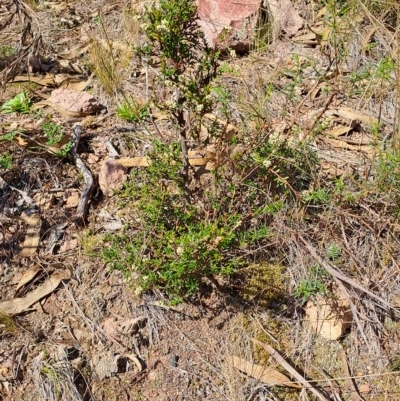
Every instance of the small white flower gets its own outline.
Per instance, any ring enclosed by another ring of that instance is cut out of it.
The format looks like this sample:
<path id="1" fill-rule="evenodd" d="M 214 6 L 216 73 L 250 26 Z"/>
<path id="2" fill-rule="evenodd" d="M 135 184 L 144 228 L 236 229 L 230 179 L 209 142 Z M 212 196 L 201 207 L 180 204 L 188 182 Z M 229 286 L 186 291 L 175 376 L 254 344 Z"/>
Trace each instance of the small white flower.
<path id="1" fill-rule="evenodd" d="M 262 162 L 263 166 L 267 168 L 271 166 L 272 162 L 269 160 L 267 159 Z"/>
<path id="2" fill-rule="evenodd" d="M 204 108 L 204 105 L 200 104 L 199 103 L 196 107 L 196 112 L 200 113 Z"/>
<path id="3" fill-rule="evenodd" d="M 171 109 L 175 108 L 176 106 L 176 102 L 175 102 L 171 100 L 167 100 L 166 102 L 165 100 L 165 106 Z"/>
<path id="4" fill-rule="evenodd" d="M 282 134 L 281 134 L 277 132 L 273 132 L 269 137 L 269 139 L 270 143 L 274 145 L 278 145 L 282 144 L 285 140 L 285 139 Z"/>
<path id="5" fill-rule="evenodd" d="M 140 286 L 138 286 L 136 287 L 134 292 L 136 296 L 140 296 L 142 294 L 143 290 L 144 289 Z"/>

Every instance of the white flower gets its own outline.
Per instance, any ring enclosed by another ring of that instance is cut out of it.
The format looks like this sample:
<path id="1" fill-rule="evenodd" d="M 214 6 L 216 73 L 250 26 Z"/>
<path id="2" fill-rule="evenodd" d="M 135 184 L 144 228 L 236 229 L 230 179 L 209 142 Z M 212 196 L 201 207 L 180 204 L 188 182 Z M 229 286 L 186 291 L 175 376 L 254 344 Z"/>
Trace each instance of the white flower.
<path id="1" fill-rule="evenodd" d="M 176 102 L 171 100 L 167 100 L 166 102 L 165 100 L 165 106 L 171 109 L 175 108 L 176 106 Z"/>
<path id="2" fill-rule="evenodd" d="M 273 132 L 269 137 L 269 140 L 271 144 L 278 145 L 282 144 L 285 140 L 285 139 L 282 134 L 281 134 L 277 132 Z"/>
<path id="3" fill-rule="evenodd" d="M 271 166 L 272 162 L 269 160 L 267 159 L 262 162 L 263 166 L 267 168 Z"/>
<path id="4" fill-rule="evenodd" d="M 200 113 L 204 108 L 204 105 L 200 104 L 199 103 L 196 107 L 196 112 Z"/>
<path id="5" fill-rule="evenodd" d="M 143 290 L 144 289 L 140 286 L 138 286 L 136 287 L 134 292 L 136 296 L 140 296 L 142 294 Z"/>

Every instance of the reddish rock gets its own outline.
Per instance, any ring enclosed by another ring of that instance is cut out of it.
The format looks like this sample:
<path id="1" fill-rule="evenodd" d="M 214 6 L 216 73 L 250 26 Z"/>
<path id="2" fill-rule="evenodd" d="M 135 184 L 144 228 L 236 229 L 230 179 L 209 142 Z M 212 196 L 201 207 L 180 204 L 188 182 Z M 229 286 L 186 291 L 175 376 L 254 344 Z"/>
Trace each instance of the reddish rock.
<path id="1" fill-rule="evenodd" d="M 247 51 L 249 49 L 257 23 L 258 15 L 260 8 L 261 0 L 241 0 L 237 2 L 232 0 L 198 0 L 198 12 L 200 19 L 199 23 L 210 46 L 216 46 L 223 49 L 230 48 L 239 52 Z"/>
<path id="2" fill-rule="evenodd" d="M 112 196 L 114 190 L 120 190 L 127 179 L 127 169 L 116 161 L 112 159 L 107 159 L 102 166 L 99 176 L 99 184 L 102 191 L 105 196 Z"/>
<path id="3" fill-rule="evenodd" d="M 303 27 L 304 21 L 299 14 L 294 8 L 291 0 L 268 0 L 269 10 L 272 16 L 273 21 L 274 35 L 274 40 L 280 32 L 284 32 L 289 37 L 296 35 L 299 30 Z"/>
<path id="4" fill-rule="evenodd" d="M 47 100 L 67 111 L 74 112 L 78 113 L 82 115 L 88 115 L 94 112 L 99 109 L 100 105 L 95 98 L 86 92 L 64 89 L 57 89 L 52 91 L 51 97 Z"/>
<path id="5" fill-rule="evenodd" d="M 270 14 L 269 17 L 273 22 L 273 35 L 275 40 L 282 33 L 288 36 L 293 36 L 302 28 L 305 23 L 293 6 L 291 0 L 211 0 L 198 0 L 198 14 L 200 18 L 199 24 L 205 34 L 206 39 L 210 46 L 216 46 L 221 49 L 232 49 L 240 53 L 248 50 L 256 35 L 257 25 L 260 15 L 261 10 Z"/>

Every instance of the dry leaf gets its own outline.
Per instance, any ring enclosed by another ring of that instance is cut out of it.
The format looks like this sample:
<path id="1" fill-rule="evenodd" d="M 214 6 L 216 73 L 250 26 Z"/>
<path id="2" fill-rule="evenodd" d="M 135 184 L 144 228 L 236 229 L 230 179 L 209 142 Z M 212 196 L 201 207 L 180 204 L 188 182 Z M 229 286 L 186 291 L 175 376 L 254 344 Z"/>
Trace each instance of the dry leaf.
<path id="1" fill-rule="evenodd" d="M 328 131 L 327 131 L 326 135 L 329 137 L 330 136 L 336 137 L 335 138 L 348 133 L 353 129 L 356 124 L 354 120 L 347 126 L 338 126 L 333 128 Z"/>
<path id="2" fill-rule="evenodd" d="M 99 161 L 99 157 L 97 155 L 90 153 L 88 156 L 87 160 L 89 164 L 93 164 L 98 162 Z"/>
<path id="3" fill-rule="evenodd" d="M 40 85 L 45 86 L 53 86 L 55 85 L 54 76 L 49 74 L 42 78 L 37 78 L 31 75 L 23 76 L 20 75 L 15 77 L 12 82 L 33 82 Z"/>
<path id="4" fill-rule="evenodd" d="M 189 164 L 193 166 L 202 166 L 207 164 L 208 160 L 207 157 L 206 159 L 202 153 L 202 152 L 195 150 L 189 150 L 188 153 Z"/>
<path id="5" fill-rule="evenodd" d="M 140 373 L 143 369 L 143 367 L 139 360 L 136 356 L 129 354 L 125 354 L 124 356 L 134 362 L 137 368 Z"/>
<path id="6" fill-rule="evenodd" d="M 102 327 L 105 333 L 111 338 L 117 341 L 120 341 L 119 334 L 116 327 L 117 325 L 117 323 L 113 317 L 105 319 L 105 320 L 102 325 Z"/>
<path id="7" fill-rule="evenodd" d="M 60 248 L 60 253 L 63 253 L 76 248 L 78 247 L 78 243 L 77 239 L 72 239 L 70 240 L 66 240 Z"/>
<path id="8" fill-rule="evenodd" d="M 0 304 L 0 309 L 10 315 L 14 315 L 19 314 L 25 311 L 37 302 L 54 291 L 63 280 L 71 279 L 71 273 L 67 270 L 65 271 L 55 272 L 51 277 L 42 284 L 22 298 L 15 298 L 11 300 L 2 302 Z"/>
<path id="9" fill-rule="evenodd" d="M 152 164 L 151 163 L 151 159 L 149 157 L 145 156 L 143 157 L 123 158 L 118 159 L 118 163 L 125 167 L 129 168 L 130 167 L 147 167 Z"/>
<path id="10" fill-rule="evenodd" d="M 47 210 L 51 208 L 52 205 L 54 205 L 56 199 L 54 195 L 52 194 L 46 194 L 38 193 L 33 196 L 33 199 L 35 203 L 39 208 L 43 210 Z"/>
<path id="11" fill-rule="evenodd" d="M 63 59 L 67 60 L 71 60 L 78 57 L 84 53 L 89 49 L 89 46 L 84 44 L 68 50 L 63 52 L 57 53 L 57 56 L 61 57 Z"/>
<path id="12" fill-rule="evenodd" d="M 370 146 L 366 145 L 362 146 L 362 144 L 358 145 L 353 145 L 349 144 L 345 141 L 327 138 L 322 138 L 324 142 L 328 143 L 336 148 L 351 150 L 357 151 L 361 151 L 370 157 L 374 156 L 375 150 Z"/>
<path id="13" fill-rule="evenodd" d="M 315 100 L 320 91 L 328 85 L 326 82 L 321 82 L 310 92 L 310 96 L 309 94 L 311 100 Z"/>
<path id="14" fill-rule="evenodd" d="M 60 66 L 64 68 L 70 72 L 79 74 L 83 74 L 84 72 L 81 67 L 77 64 L 76 63 L 72 63 L 68 60 L 59 60 L 59 62 Z"/>
<path id="15" fill-rule="evenodd" d="M 74 193 L 69 193 L 66 198 L 66 206 L 69 208 L 74 208 L 78 206 L 80 198 L 80 194 L 77 192 L 72 192 Z"/>
<path id="16" fill-rule="evenodd" d="M 273 368 L 259 365 L 252 363 L 238 357 L 234 356 L 230 356 L 230 364 L 237 369 L 245 373 L 250 376 L 259 380 L 265 384 L 272 386 L 283 386 L 295 388 L 299 388 L 302 387 L 292 382 L 287 376 Z"/>
<path id="17" fill-rule="evenodd" d="M 21 257 L 25 257 L 33 255 L 36 251 L 39 244 L 40 238 L 40 232 L 42 223 L 39 215 L 40 214 L 36 213 L 29 216 L 25 214 L 21 214 L 21 219 L 28 225 L 25 240 L 22 246 L 22 250 L 20 254 Z"/>
<path id="18" fill-rule="evenodd" d="M 370 117 L 365 114 L 351 108 L 347 107 L 342 107 L 340 108 L 327 111 L 326 115 L 330 115 L 334 114 L 347 119 L 358 121 L 360 121 L 371 126 L 376 125 L 378 124 L 378 120 L 374 118 Z"/>
<path id="19" fill-rule="evenodd" d="M 42 270 L 40 266 L 39 265 L 35 265 L 30 268 L 24 273 L 19 282 L 16 289 L 16 292 L 22 287 L 27 284 L 36 277 L 38 273 Z"/>
<path id="20" fill-rule="evenodd" d="M 360 384 L 358 388 L 360 393 L 367 394 L 371 393 L 372 390 L 370 385 L 366 384 Z"/>

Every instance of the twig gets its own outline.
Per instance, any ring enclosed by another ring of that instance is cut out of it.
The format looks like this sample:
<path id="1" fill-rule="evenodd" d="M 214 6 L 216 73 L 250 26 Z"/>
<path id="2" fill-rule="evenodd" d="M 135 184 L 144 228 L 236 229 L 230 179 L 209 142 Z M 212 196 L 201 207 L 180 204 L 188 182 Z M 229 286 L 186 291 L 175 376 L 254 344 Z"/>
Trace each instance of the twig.
<path id="1" fill-rule="evenodd" d="M 351 397 L 353 401 L 364 401 L 364 400 L 359 393 L 359 392 L 356 386 L 354 379 L 350 378 L 351 376 L 349 368 L 347 359 L 344 350 L 340 350 L 342 351 L 339 351 L 339 356 L 342 362 L 343 367 L 345 376 L 349 377 L 347 380 L 348 383 L 353 390 Z"/>
<path id="2" fill-rule="evenodd" d="M 77 224 L 83 224 L 85 216 L 87 210 L 87 206 L 91 193 L 93 185 L 94 180 L 91 172 L 86 166 L 78 155 L 77 150 L 79 143 L 82 131 L 82 126 L 78 122 L 74 127 L 71 142 L 72 140 L 72 144 L 70 152 L 73 158 L 75 164 L 77 168 L 83 176 L 85 181 L 85 187 L 80 197 L 76 212 L 75 219 L 74 219 Z"/>
<path id="3" fill-rule="evenodd" d="M 296 370 L 280 355 L 280 353 L 271 346 L 263 343 L 253 338 L 252 337 L 252 342 L 265 350 L 272 355 L 272 356 L 284 369 L 304 386 L 304 388 L 308 389 L 319 399 L 323 401 L 330 401 L 328 397 L 327 397 L 314 385 L 308 381 Z"/>
<path id="4" fill-rule="evenodd" d="M 299 235 L 298 236 L 299 238 L 304 244 L 313 257 L 317 260 L 319 264 L 335 278 L 340 280 L 361 291 L 378 301 L 383 305 L 390 309 L 393 309 L 392 305 L 386 301 L 382 298 L 368 290 L 350 278 L 347 277 L 340 272 L 335 269 L 327 262 L 320 257 L 312 245 Z"/>
<path id="5" fill-rule="evenodd" d="M 318 122 L 322 117 L 327 110 L 329 106 L 332 102 L 337 92 L 335 91 L 331 93 L 322 109 L 318 114 L 311 126 L 306 134 L 303 139 L 304 140 L 310 135 Z"/>

